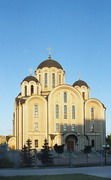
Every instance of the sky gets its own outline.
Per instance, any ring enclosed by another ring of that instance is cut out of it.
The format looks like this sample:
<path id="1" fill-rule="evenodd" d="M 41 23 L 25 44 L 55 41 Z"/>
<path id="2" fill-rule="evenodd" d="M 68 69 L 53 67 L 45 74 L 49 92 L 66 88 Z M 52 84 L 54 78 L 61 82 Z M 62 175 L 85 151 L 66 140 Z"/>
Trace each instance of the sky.
<path id="1" fill-rule="evenodd" d="M 48 47 L 52 48 L 51 52 L 52 58 L 61 64 L 66 73 L 66 83 L 71 85 L 78 80 L 78 74 L 81 74 L 80 78 L 88 84 L 90 88 L 90 97 L 99 99 L 106 107 L 106 129 L 107 135 L 111 133 L 111 67 L 111 0 L 0 0 L 0 135 L 7 135 L 12 134 L 13 125 L 12 121 L 13 119 L 14 103 L 15 97 L 21 92 L 21 83 L 24 78 L 29 75 L 29 69 L 32 68 L 34 72 L 40 63 L 48 58 Z"/>

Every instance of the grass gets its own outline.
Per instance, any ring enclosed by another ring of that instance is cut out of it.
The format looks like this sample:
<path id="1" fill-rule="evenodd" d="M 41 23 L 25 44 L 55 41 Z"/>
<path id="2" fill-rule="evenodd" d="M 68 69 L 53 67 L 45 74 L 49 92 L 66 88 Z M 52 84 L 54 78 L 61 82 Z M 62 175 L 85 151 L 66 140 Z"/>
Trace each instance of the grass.
<path id="1" fill-rule="evenodd" d="M 49 175 L 35 176 L 21 176 L 7 177 L 0 176 L 0 180 L 106 180 L 106 178 L 104 178 L 93 176 L 81 174 L 72 174 L 68 175 L 69 174 L 65 175 Z"/>

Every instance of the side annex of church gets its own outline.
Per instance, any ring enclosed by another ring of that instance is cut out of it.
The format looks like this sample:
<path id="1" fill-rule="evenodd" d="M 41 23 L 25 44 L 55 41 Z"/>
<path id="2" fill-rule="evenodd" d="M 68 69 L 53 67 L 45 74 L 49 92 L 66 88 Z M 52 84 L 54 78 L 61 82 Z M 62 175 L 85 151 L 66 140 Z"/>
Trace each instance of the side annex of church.
<path id="1" fill-rule="evenodd" d="M 48 59 L 40 63 L 35 72 L 35 76 L 30 75 L 26 77 L 21 83 L 21 91 L 19 95 L 15 98 L 14 113 L 13 128 L 15 140 L 16 140 L 15 149 L 21 149 L 29 138 L 32 142 L 32 148 L 36 148 L 38 150 L 42 149 L 43 144 L 46 138 L 51 148 L 56 144 L 60 145 L 63 144 L 65 145 L 65 150 L 80 151 L 84 149 L 85 145 L 91 145 L 94 150 L 98 150 L 101 149 L 103 144 L 105 144 L 106 126 L 105 114 L 106 108 L 99 100 L 94 98 L 90 98 L 90 89 L 86 82 L 79 80 L 72 85 L 65 84 L 65 72 L 61 65 L 56 61 L 51 59 L 51 55 L 49 55 Z"/>

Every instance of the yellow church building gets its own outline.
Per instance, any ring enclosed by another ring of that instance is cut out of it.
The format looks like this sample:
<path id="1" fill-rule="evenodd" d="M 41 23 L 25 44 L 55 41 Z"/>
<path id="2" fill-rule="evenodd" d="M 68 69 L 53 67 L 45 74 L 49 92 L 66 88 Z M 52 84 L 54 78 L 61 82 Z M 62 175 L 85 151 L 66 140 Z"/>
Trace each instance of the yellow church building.
<path id="1" fill-rule="evenodd" d="M 105 144 L 106 127 L 105 126 L 105 113 L 106 109 L 104 105 L 99 100 L 94 98 L 90 98 L 90 89 L 87 83 L 81 80 L 77 81 L 72 85 L 65 84 L 65 72 L 62 66 L 56 61 L 51 59 L 51 55 L 49 55 L 48 59 L 40 63 L 35 71 L 35 76 L 30 75 L 23 79 L 21 83 L 21 90 L 20 94 L 16 97 L 15 101 L 14 110 L 14 121 L 13 125 L 14 129 L 14 134 L 16 141 L 16 149 L 21 149 L 29 138 L 32 142 L 32 148 L 36 148 L 38 150 L 42 149 L 44 143 L 44 139 L 47 139 L 49 146 L 53 148 L 56 143 L 59 145 L 64 144 L 65 146 L 65 150 L 79 151 L 83 150 L 85 145 L 91 145 L 95 151 L 101 149 L 103 144 Z"/>

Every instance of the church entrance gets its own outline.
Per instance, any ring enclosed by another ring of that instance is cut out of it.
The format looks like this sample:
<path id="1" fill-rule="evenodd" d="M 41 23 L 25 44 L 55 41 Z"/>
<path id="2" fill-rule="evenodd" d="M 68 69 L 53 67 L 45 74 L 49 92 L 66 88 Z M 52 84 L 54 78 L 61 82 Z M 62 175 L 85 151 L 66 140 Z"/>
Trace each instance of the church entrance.
<path id="1" fill-rule="evenodd" d="M 77 141 L 77 137 L 74 135 L 70 135 L 66 137 L 66 138 L 67 151 L 71 150 L 69 151 L 74 151 L 75 150 L 75 146 Z"/>
<path id="2" fill-rule="evenodd" d="M 67 144 L 67 150 L 70 151 L 68 150 L 74 151 L 74 141 L 68 141 Z"/>

